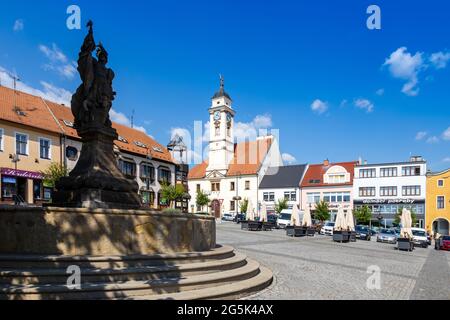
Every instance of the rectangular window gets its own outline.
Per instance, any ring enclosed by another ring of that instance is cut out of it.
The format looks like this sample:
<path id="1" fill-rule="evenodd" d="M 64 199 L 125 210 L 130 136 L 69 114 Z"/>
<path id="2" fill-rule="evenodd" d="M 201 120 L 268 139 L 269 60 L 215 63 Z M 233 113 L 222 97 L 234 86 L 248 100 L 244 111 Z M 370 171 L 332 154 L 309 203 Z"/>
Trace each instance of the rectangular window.
<path id="1" fill-rule="evenodd" d="M 438 180 L 438 187 L 443 187 L 444 185 L 444 180 Z"/>
<path id="2" fill-rule="evenodd" d="M 216 192 L 220 192 L 220 182 L 212 182 L 211 185 L 211 191 Z"/>
<path id="3" fill-rule="evenodd" d="M 288 201 L 290 201 L 290 192 L 284 192 L 284 199 Z"/>
<path id="4" fill-rule="evenodd" d="M 14 177 L 2 177 L 1 183 L 1 187 L 2 193 L 1 192 L 2 198 L 9 198 L 14 197 L 12 196 L 16 194 L 16 187 L 17 179 Z"/>
<path id="5" fill-rule="evenodd" d="M 291 199 L 290 200 L 294 202 L 297 201 L 297 193 L 295 192 L 291 192 Z"/>
<path id="6" fill-rule="evenodd" d="M 359 188 L 359 196 L 362 197 L 374 197 L 376 194 L 376 188 L 374 187 L 363 187 Z"/>
<path id="7" fill-rule="evenodd" d="M 380 196 L 387 196 L 385 197 L 393 196 L 397 196 L 397 187 L 393 186 L 389 186 L 391 187 L 380 187 Z"/>
<path id="8" fill-rule="evenodd" d="M 263 200 L 266 202 L 270 201 L 269 200 L 269 193 L 268 192 L 264 192 L 263 195 Z"/>
<path id="9" fill-rule="evenodd" d="M 307 195 L 308 203 L 312 204 L 316 204 L 316 203 L 320 202 L 320 193 L 308 193 Z"/>
<path id="10" fill-rule="evenodd" d="M 421 194 L 421 187 L 419 186 L 406 186 L 402 187 L 402 195 L 405 196 L 420 196 Z"/>
<path id="11" fill-rule="evenodd" d="M 155 169 L 152 165 L 146 164 L 141 164 L 140 169 L 140 177 L 143 181 L 147 180 L 154 181 L 155 179 Z"/>
<path id="12" fill-rule="evenodd" d="M 230 185 L 230 191 L 235 191 L 235 182 L 231 182 Z"/>
<path id="13" fill-rule="evenodd" d="M 275 201 L 275 194 L 276 193 L 272 192 L 270 193 L 269 194 L 269 201 L 271 202 Z"/>
<path id="14" fill-rule="evenodd" d="M 245 181 L 245 190 L 250 190 L 250 181 Z"/>
<path id="15" fill-rule="evenodd" d="M 443 196 L 438 196 L 437 199 L 437 209 L 445 209 L 445 197 Z"/>
<path id="16" fill-rule="evenodd" d="M 351 197 L 350 192 L 345 192 L 343 195 L 343 201 L 345 202 L 349 202 L 351 201 Z"/>
<path id="17" fill-rule="evenodd" d="M 201 185 L 199 183 L 198 185 L 197 183 L 196 188 L 197 193 L 200 193 L 201 189 Z"/>
<path id="18" fill-rule="evenodd" d="M 35 200 L 39 200 L 42 199 L 42 181 L 38 180 L 34 180 L 33 183 L 33 192 L 34 198 Z"/>
<path id="19" fill-rule="evenodd" d="M 380 171 L 380 176 L 383 177 L 396 177 L 397 175 L 397 168 L 395 167 L 391 167 L 389 168 L 381 168 Z"/>
<path id="20" fill-rule="evenodd" d="M 0 151 L 3 151 L 4 147 L 3 145 L 4 137 L 3 139 L 4 131 L 4 130 L 0 128 Z"/>
<path id="21" fill-rule="evenodd" d="M 158 176 L 160 184 L 171 184 L 171 173 L 170 169 L 164 167 L 160 167 L 158 171 Z"/>
<path id="22" fill-rule="evenodd" d="M 406 167 L 402 167 L 402 175 L 405 176 L 420 176 L 421 173 L 420 166 L 408 166 Z"/>
<path id="23" fill-rule="evenodd" d="M 28 136 L 24 134 L 22 134 L 16 133 L 16 154 L 21 155 L 28 155 Z"/>
<path id="24" fill-rule="evenodd" d="M 133 178 L 136 176 L 136 164 L 133 162 L 127 161 L 120 159 L 119 160 L 119 168 L 120 170 L 126 177 Z"/>
<path id="25" fill-rule="evenodd" d="M 43 191 L 44 199 L 44 200 L 48 200 L 47 201 L 52 199 L 52 195 L 53 189 L 48 187 L 44 187 Z"/>
<path id="26" fill-rule="evenodd" d="M 235 201 L 230 201 L 230 211 L 235 211 L 236 206 L 235 205 Z"/>
<path id="27" fill-rule="evenodd" d="M 375 178 L 376 176 L 376 169 L 361 169 L 360 172 L 360 178 Z"/>
<path id="28" fill-rule="evenodd" d="M 51 142 L 49 139 L 41 138 L 39 139 L 40 147 L 40 158 L 50 160 L 51 158 Z"/>

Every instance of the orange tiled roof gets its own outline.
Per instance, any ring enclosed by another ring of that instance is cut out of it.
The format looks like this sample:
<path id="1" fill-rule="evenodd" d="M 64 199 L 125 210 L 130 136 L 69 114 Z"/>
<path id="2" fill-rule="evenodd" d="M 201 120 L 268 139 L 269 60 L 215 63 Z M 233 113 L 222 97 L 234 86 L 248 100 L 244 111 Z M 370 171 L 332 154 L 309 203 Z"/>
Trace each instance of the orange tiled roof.
<path id="1" fill-rule="evenodd" d="M 308 187 L 313 187 L 336 186 L 344 186 L 353 185 L 354 173 L 354 167 L 358 164 L 357 160 L 352 162 L 330 163 L 327 166 L 323 164 L 316 164 L 310 165 L 305 175 L 301 184 L 301 188 Z M 341 166 L 345 168 L 350 174 L 350 182 L 346 183 L 336 184 L 324 184 L 323 177 L 327 170 L 334 166 Z M 317 183 L 312 183 L 313 179 L 319 182 Z"/>
<path id="2" fill-rule="evenodd" d="M 60 134 L 63 133 L 71 138 L 80 139 L 75 129 L 65 123 L 73 123 L 74 119 L 70 108 L 23 92 L 16 91 L 16 104 L 21 111 L 25 112 L 25 116 L 20 116 L 14 109 L 14 90 L 0 86 L 0 119 L 1 119 L 25 125 Z M 115 144 L 123 151 L 143 156 L 148 155 L 149 151 L 153 158 L 164 161 L 174 162 L 168 150 L 146 134 L 140 131 L 113 122 L 113 126 L 121 137 L 125 138 L 128 142 L 115 141 Z M 140 147 L 134 142 L 143 143 L 147 147 Z"/>
<path id="3" fill-rule="evenodd" d="M 61 133 L 61 130 L 55 121 L 43 100 L 39 97 L 22 92 L 13 90 L 2 86 L 0 86 L 0 119 L 32 127 L 54 133 Z M 23 112 L 23 116 L 19 114 Z"/>
<path id="4" fill-rule="evenodd" d="M 248 175 L 257 174 L 266 156 L 269 151 L 273 141 L 271 137 L 260 139 L 256 141 L 239 143 L 235 145 L 233 158 L 228 168 L 227 176 Z M 202 179 L 206 177 L 206 171 L 209 163 L 206 161 L 190 169 L 189 179 Z"/>

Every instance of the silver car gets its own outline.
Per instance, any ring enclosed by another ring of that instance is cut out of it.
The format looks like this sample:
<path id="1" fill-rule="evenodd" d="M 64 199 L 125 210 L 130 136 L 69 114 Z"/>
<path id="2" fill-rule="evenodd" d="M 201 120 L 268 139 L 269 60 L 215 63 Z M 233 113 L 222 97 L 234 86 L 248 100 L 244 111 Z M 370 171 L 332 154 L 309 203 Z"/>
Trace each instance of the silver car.
<path id="1" fill-rule="evenodd" d="M 397 242 L 397 235 L 394 229 L 386 229 L 384 228 L 380 230 L 380 231 L 377 235 L 377 242 L 387 243 L 396 244 Z"/>

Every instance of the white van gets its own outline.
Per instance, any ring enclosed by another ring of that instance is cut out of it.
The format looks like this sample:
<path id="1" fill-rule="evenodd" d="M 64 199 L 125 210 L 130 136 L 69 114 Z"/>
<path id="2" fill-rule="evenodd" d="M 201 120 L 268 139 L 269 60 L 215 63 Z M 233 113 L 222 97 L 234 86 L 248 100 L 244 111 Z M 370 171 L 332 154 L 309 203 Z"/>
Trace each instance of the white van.
<path id="1" fill-rule="evenodd" d="M 284 209 L 280 214 L 278 218 L 277 225 L 278 223 L 278 228 L 283 229 L 284 229 L 288 226 L 291 226 L 292 210 L 293 209 Z M 303 213 L 304 212 L 300 211 L 298 219 L 300 219 L 300 224 L 303 217 Z"/>

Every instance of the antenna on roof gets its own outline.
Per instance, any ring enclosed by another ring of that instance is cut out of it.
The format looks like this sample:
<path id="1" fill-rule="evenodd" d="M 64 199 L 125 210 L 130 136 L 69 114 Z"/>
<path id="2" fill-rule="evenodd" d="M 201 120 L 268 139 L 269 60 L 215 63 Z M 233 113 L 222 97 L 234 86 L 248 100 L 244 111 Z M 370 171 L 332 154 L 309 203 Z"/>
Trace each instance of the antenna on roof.
<path id="1" fill-rule="evenodd" d="M 132 112 L 131 121 L 131 128 L 134 128 L 134 117 L 135 111 L 133 108 Z"/>
<path id="2" fill-rule="evenodd" d="M 16 71 L 14 69 L 14 74 L 9 73 L 9 75 L 13 80 L 14 99 L 14 107 L 17 107 L 16 99 L 17 83 L 20 79 L 17 75 Z"/>

